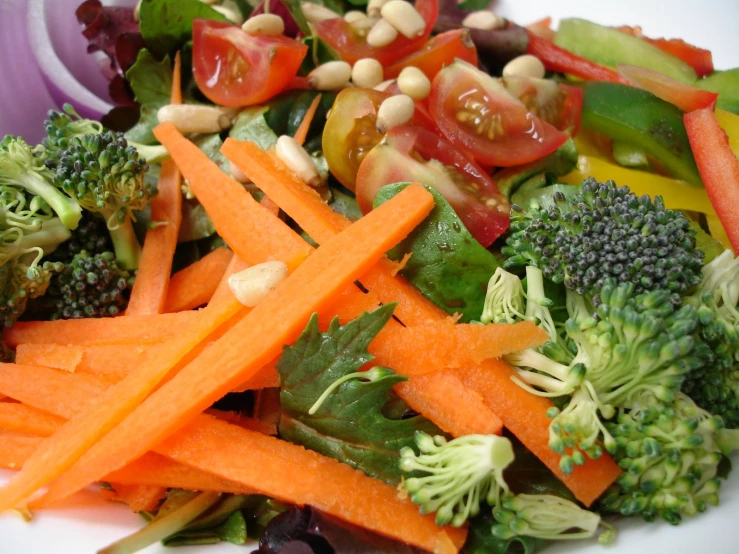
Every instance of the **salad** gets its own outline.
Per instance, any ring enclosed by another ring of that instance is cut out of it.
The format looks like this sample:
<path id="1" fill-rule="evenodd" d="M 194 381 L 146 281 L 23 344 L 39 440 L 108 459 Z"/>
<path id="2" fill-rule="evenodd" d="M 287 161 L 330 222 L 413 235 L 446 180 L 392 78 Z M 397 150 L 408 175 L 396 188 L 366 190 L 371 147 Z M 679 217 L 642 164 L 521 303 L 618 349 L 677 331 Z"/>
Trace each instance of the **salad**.
<path id="1" fill-rule="evenodd" d="M 710 52 L 680 40 L 644 36 L 638 27 L 605 27 L 578 17 L 519 26 L 472 0 L 375 0 L 351 2 L 144 0 L 131 10 L 87 0 L 76 11 L 91 51 L 102 58 L 116 108 L 97 120 L 70 104 L 49 112 L 40 144 L 7 135 L 0 144 L 3 251 L 0 308 L 4 321 L 0 370 L 0 467 L 18 471 L 0 490 L 0 509 L 30 519 L 93 484 L 105 500 L 124 503 L 143 518 L 141 529 L 103 549 L 103 553 L 134 553 L 150 545 L 256 544 L 263 553 L 403 552 L 474 553 L 536 552 L 559 540 L 615 544 L 624 517 L 675 525 L 716 509 L 739 439 L 739 68 L 715 72 Z"/>

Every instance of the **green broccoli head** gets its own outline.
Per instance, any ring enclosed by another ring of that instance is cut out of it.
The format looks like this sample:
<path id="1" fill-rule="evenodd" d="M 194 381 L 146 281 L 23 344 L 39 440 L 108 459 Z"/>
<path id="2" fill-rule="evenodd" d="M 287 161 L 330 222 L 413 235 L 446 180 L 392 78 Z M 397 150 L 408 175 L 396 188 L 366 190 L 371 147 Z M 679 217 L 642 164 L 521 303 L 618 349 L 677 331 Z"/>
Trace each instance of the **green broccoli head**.
<path id="1" fill-rule="evenodd" d="M 27 252 L 6 259 L 0 268 L 0 317 L 6 327 L 11 326 L 25 311 L 29 300 L 43 295 L 47 290 L 53 274 L 61 268 L 56 264 L 39 264 L 43 253 L 38 249 L 31 249 Z"/>
<path id="2" fill-rule="evenodd" d="M 71 262 L 62 266 L 52 279 L 45 300 L 52 305 L 51 320 L 108 317 L 119 315 L 125 309 L 134 280 L 133 274 L 120 268 L 113 253 L 90 254 L 84 250 L 74 256 Z"/>
<path id="3" fill-rule="evenodd" d="M 40 151 L 42 157 L 49 168 L 54 169 L 58 164 L 61 153 L 67 149 L 71 138 L 103 133 L 103 125 L 96 121 L 82 118 L 70 104 L 64 104 L 62 112 L 52 110 L 48 112 L 48 119 L 44 124 L 47 136 L 43 141 Z"/>
<path id="4" fill-rule="evenodd" d="M 506 257 L 505 268 L 527 265 L 539 267 L 547 278 L 583 295 L 591 295 L 598 302 L 597 294 L 607 280 L 632 284 L 636 293 L 662 289 L 680 294 L 700 282 L 703 253 L 696 248 L 695 232 L 681 211 L 666 210 L 661 198 L 638 197 L 626 187 L 619 187 L 612 181 L 601 184 L 590 178 L 583 182 L 579 193 L 568 198 L 559 192 L 554 195 L 554 205 L 546 209 L 534 207 L 525 212 L 515 207 L 512 211 L 511 234 L 502 252 Z"/>

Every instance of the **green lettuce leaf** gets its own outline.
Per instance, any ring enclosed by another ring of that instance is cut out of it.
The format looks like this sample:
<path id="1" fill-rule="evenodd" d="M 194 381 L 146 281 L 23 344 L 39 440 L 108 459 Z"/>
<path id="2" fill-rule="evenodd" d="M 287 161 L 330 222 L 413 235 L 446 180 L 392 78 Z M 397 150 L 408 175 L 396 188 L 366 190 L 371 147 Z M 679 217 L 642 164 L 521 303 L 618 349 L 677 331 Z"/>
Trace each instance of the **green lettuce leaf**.
<path id="1" fill-rule="evenodd" d="M 328 396 L 314 415 L 309 415 L 308 411 L 329 386 L 345 375 L 356 372 L 374 357 L 366 350 L 368 346 L 392 315 L 394 303 L 364 314 L 342 326 L 334 319 L 325 333 L 318 329 L 318 318 L 314 315 L 294 345 L 285 348 L 277 365 L 282 387 L 280 398 L 283 413 L 279 426 L 280 437 L 339 460 L 391 484 L 398 484 L 402 474 L 398 466 L 399 450 L 405 446 L 414 447 L 413 433 L 420 430 L 432 435 L 441 433 L 437 427 L 420 415 L 404 419 L 389 419 L 383 408 L 396 398 L 391 389 L 395 384 L 405 381 L 406 377 L 390 372 L 385 376 L 373 381 L 355 379 L 344 382 Z"/>
<path id="2" fill-rule="evenodd" d="M 157 61 L 153 55 L 146 49 L 141 49 L 136 61 L 126 73 L 126 77 L 135 95 L 135 100 L 141 104 L 149 103 L 162 105 L 169 104 L 171 93 L 173 74 L 172 63 L 169 56 L 165 56 L 161 61 Z"/>
<path id="3" fill-rule="evenodd" d="M 265 118 L 265 114 L 268 110 L 268 106 L 256 106 L 258 107 L 247 108 L 241 111 L 237 117 L 229 133 L 229 137 L 241 141 L 248 141 L 253 142 L 266 151 L 277 142 L 278 136 L 270 127 Z"/>
<path id="4" fill-rule="evenodd" d="M 429 299 L 450 314 L 460 313 L 462 322 L 477 320 L 481 317 L 488 281 L 498 267 L 497 259 L 479 243 L 467 230 L 452 208 L 442 195 L 430 187 L 426 187 L 434 197 L 436 205 L 427 218 L 403 241 L 387 254 L 392 260 L 399 260 L 409 253 L 413 253 L 401 273 L 408 279 Z M 409 184 L 397 183 L 381 188 L 374 201 L 375 208 L 393 197 Z"/>

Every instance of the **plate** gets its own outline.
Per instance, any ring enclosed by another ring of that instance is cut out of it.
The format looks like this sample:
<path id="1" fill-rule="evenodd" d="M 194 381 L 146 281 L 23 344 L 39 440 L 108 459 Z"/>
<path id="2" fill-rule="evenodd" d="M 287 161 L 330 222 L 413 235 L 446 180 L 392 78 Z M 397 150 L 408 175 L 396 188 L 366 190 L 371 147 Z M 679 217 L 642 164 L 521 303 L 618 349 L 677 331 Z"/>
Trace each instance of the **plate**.
<path id="1" fill-rule="evenodd" d="M 543 0 L 496 1 L 495 11 L 523 25 L 546 16 L 561 17 L 578 16 L 609 25 L 625 24 L 640 25 L 648 36 L 679 37 L 712 51 L 716 68 L 725 69 L 739 65 L 739 35 L 736 31 L 736 23 L 739 19 L 739 4 L 734 0 L 705 0 L 698 9 L 694 2 L 680 1 L 666 2 L 655 0 L 621 0 L 617 2 L 595 2 L 591 0 L 561 0 L 554 2 Z M 29 525 L 13 514 L 0 515 L 0 554 L 90 554 L 139 528 L 143 522 L 123 506 L 101 501 L 97 493 L 91 490 L 80 494 L 58 509 L 43 512 Z M 672 554 L 690 554 L 709 551 L 713 554 L 735 554 L 739 549 L 739 527 L 735 518 L 739 511 L 739 470 L 721 485 L 721 506 L 686 521 L 676 528 L 663 523 L 646 524 L 640 520 L 617 521 L 618 533 L 616 543 L 606 549 L 592 542 L 582 543 L 567 542 L 546 548 L 547 554 L 649 554 L 668 551 Z M 143 551 L 147 554 L 230 554 L 250 552 L 248 548 L 220 544 L 215 546 L 178 548 L 174 550 L 155 545 Z M 12 474 L 7 471 L 0 471 L 0 483 L 4 483 Z M 739 465 L 739 456 L 734 456 L 734 463 Z"/>

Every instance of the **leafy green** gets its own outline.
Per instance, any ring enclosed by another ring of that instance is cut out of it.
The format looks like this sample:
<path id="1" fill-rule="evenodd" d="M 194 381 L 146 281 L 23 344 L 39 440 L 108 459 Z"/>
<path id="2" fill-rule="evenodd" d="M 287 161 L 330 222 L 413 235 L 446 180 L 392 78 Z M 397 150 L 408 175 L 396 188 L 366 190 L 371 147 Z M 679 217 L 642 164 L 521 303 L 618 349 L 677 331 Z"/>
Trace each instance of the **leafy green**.
<path id="1" fill-rule="evenodd" d="M 140 31 L 149 50 L 156 56 L 172 55 L 192 37 L 192 23 L 194 19 L 207 19 L 222 22 L 229 22 L 227 18 L 207 4 L 198 0 L 143 0 L 140 9 Z"/>
<path id="2" fill-rule="evenodd" d="M 546 209 L 555 205 L 554 200 L 554 194 L 559 192 L 563 194 L 567 197 L 575 195 L 580 191 L 580 187 L 576 185 L 562 184 L 555 184 L 538 188 L 533 187 L 529 188 L 524 188 L 528 181 L 512 195 L 511 199 L 512 203 L 527 211 L 531 205 L 535 200 L 542 208 Z"/>
<path id="3" fill-rule="evenodd" d="M 302 42 L 310 48 L 308 54 L 304 59 L 298 72 L 299 76 L 307 76 L 312 70 L 321 65 L 330 61 L 340 60 L 341 58 L 335 51 L 322 40 L 314 36 L 309 36 L 302 39 Z"/>
<path id="4" fill-rule="evenodd" d="M 139 51 L 136 61 L 126 73 L 126 77 L 135 95 L 135 100 L 141 104 L 155 104 L 164 105 L 170 102 L 173 74 L 172 63 L 168 55 L 159 61 L 145 48 Z"/>
<path id="5" fill-rule="evenodd" d="M 253 142 L 265 151 L 277 143 L 278 136 L 268 124 L 264 114 L 268 111 L 268 106 L 258 106 L 242 110 L 237 117 L 229 133 L 230 137 L 236 140 Z"/>
<path id="6" fill-rule="evenodd" d="M 486 510 L 484 513 L 472 519 L 470 525 L 467 539 L 461 551 L 462 554 L 505 554 L 514 553 L 533 554 L 539 550 L 546 544 L 544 540 L 526 536 L 518 536 L 508 539 L 500 539 L 493 535 L 491 529 L 496 522 L 490 510 Z"/>
<path id="7" fill-rule="evenodd" d="M 474 11 L 485 10 L 489 8 L 491 1 L 489 0 L 463 0 L 458 3 L 458 9 L 465 11 Z"/>
<path id="8" fill-rule="evenodd" d="M 339 460 L 391 484 L 397 484 L 401 478 L 399 466 L 399 451 L 403 446 L 414 447 L 414 433 L 418 430 L 433 434 L 441 433 L 437 427 L 421 416 L 404 419 L 387 419 L 382 407 L 393 397 L 389 393 L 395 384 L 405 381 L 405 377 L 387 370 L 382 377 L 373 381 L 355 379 L 344 382 L 328 396 L 314 415 L 308 413 L 318 398 L 338 379 L 356 372 L 374 357 L 367 351 L 367 346 L 392 316 L 394 303 L 364 314 L 342 326 L 334 319 L 325 333 L 318 329 L 318 317 L 314 315 L 294 345 L 285 348 L 277 365 L 282 387 L 280 398 L 283 413 L 279 425 L 280 437 Z"/>
<path id="9" fill-rule="evenodd" d="M 158 124 L 158 119 L 157 114 L 158 110 L 161 106 L 158 104 L 142 104 L 140 110 L 140 114 L 138 122 L 130 129 L 125 134 L 125 138 L 129 141 L 147 145 L 158 144 L 157 138 L 153 135 L 153 130 Z"/>
<path id="10" fill-rule="evenodd" d="M 442 195 L 430 187 L 426 187 L 434 197 L 436 205 L 427 218 L 410 235 L 388 254 L 391 259 L 399 260 L 408 253 L 413 253 L 401 273 L 407 278 L 429 299 L 450 314 L 458 313 L 462 316 L 461 321 L 468 322 L 479 319 L 482 313 L 488 281 L 498 267 L 495 257 L 477 242 L 466 229 L 454 211 Z M 406 187 L 409 183 L 398 183 L 381 188 L 375 199 L 375 207 L 390 199 Z"/>
<path id="11" fill-rule="evenodd" d="M 212 236 L 216 232 L 212 221 L 201 204 L 194 200 L 190 201 L 183 201 L 182 220 L 179 232 L 178 241 L 179 243 L 198 240 Z"/>
<path id="12" fill-rule="evenodd" d="M 346 217 L 352 221 L 355 221 L 362 217 L 363 214 L 359 208 L 355 197 L 348 194 L 338 188 L 331 187 L 331 191 L 333 200 L 329 206 L 336 212 Z"/>
<path id="13" fill-rule="evenodd" d="M 517 439 L 510 432 L 505 435 L 511 440 L 516 458 L 506 469 L 504 473 L 504 479 L 514 493 L 519 494 L 542 494 L 558 496 L 567 500 L 576 501 L 575 497 L 562 481 L 551 472 L 548 467 L 541 462 L 538 457 L 529 450 Z"/>
<path id="14" fill-rule="evenodd" d="M 202 135 L 193 141 L 196 146 L 204 153 L 224 172 L 230 175 L 230 167 L 228 159 L 220 152 L 223 142 L 218 133 L 212 133 L 214 134 Z"/>

